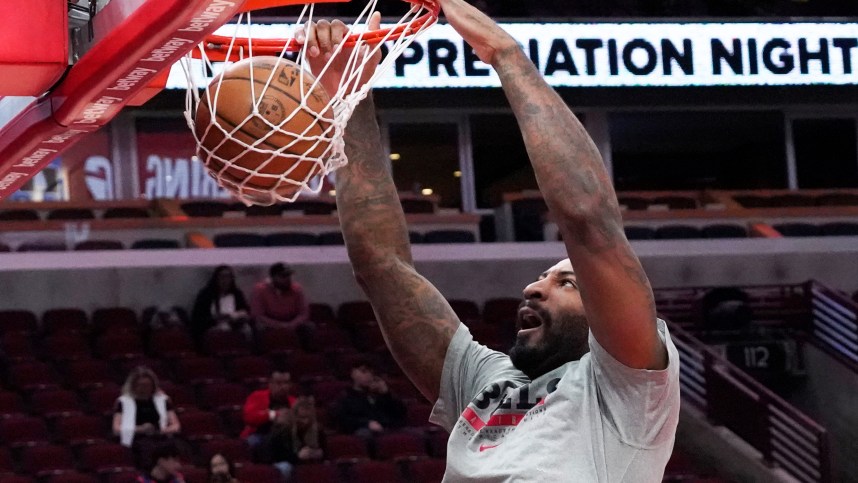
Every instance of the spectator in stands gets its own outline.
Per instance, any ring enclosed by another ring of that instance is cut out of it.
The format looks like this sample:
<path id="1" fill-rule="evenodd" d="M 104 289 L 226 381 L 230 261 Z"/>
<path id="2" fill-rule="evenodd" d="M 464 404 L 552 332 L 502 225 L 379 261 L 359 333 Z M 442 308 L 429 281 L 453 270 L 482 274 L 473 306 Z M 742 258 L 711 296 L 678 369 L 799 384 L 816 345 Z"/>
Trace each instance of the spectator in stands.
<path id="1" fill-rule="evenodd" d="M 243 293 L 236 284 L 234 272 L 230 266 L 221 265 L 216 267 L 207 283 L 198 293 L 195 300 L 192 313 L 192 332 L 199 342 L 208 330 L 236 331 L 243 333 L 249 340 L 252 336 L 251 321 L 248 313 L 249 307 Z"/>
<path id="2" fill-rule="evenodd" d="M 187 313 L 182 307 L 176 306 L 169 307 L 165 306 L 151 306 L 144 309 L 142 316 L 144 327 L 149 330 L 171 328 L 186 328 L 189 324 Z"/>
<path id="3" fill-rule="evenodd" d="M 180 452 L 177 445 L 170 443 L 160 445 L 153 450 L 152 457 L 153 462 L 148 472 L 139 476 L 137 480 L 140 483 L 185 483 L 181 470 Z"/>
<path id="4" fill-rule="evenodd" d="M 282 439 L 281 434 L 291 433 L 292 415 L 291 409 L 298 399 L 292 394 L 292 385 L 290 373 L 286 371 L 274 370 L 269 379 L 268 388 L 252 392 L 246 400 L 243 409 L 243 419 L 246 425 L 241 434 L 247 441 L 259 460 L 273 463 L 287 479 L 291 473 L 292 466 L 280 449 Z"/>
<path id="5" fill-rule="evenodd" d="M 287 438 L 284 442 L 286 447 L 284 452 L 287 459 L 292 464 L 320 459 L 324 456 L 320 443 L 320 433 L 316 416 L 315 400 L 311 397 L 300 397 L 292 407 L 292 417 Z"/>
<path id="6" fill-rule="evenodd" d="M 233 462 L 226 458 L 223 454 L 217 453 L 210 458 L 209 465 L 209 483 L 239 483 L 239 480 L 234 477 L 235 471 Z"/>
<path id="7" fill-rule="evenodd" d="M 145 467 L 157 446 L 178 434 L 181 428 L 180 422 L 170 399 L 159 387 L 158 377 L 151 369 L 141 366 L 132 370 L 128 376 L 122 389 L 122 394 L 115 403 L 112 428 L 114 434 L 118 436 L 122 445 L 132 448 L 139 465 Z"/>
<path id="8" fill-rule="evenodd" d="M 293 268 L 283 263 L 276 263 L 269 268 L 269 278 L 258 283 L 253 290 L 251 302 L 251 313 L 255 320 L 258 329 L 263 329 L 275 327 L 291 327 L 298 328 L 307 327 L 309 323 L 309 305 L 301 285 L 292 280 Z"/>
<path id="9" fill-rule="evenodd" d="M 401 400 L 392 395 L 384 379 L 378 376 L 368 361 L 357 360 L 352 366 L 350 374 L 352 381 L 352 385 L 338 404 L 337 415 L 341 430 L 348 433 L 354 433 L 363 437 L 370 437 L 375 433 L 379 433 L 391 428 L 401 427 L 404 423 L 406 414 L 406 407 Z"/>

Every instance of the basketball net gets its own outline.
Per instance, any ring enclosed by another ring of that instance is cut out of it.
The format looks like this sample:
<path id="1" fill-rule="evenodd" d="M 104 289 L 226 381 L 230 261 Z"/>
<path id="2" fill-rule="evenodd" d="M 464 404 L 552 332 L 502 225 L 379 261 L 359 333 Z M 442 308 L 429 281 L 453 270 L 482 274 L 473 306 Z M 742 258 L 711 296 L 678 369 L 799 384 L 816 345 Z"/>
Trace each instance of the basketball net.
<path id="1" fill-rule="evenodd" d="M 184 115 L 197 143 L 199 156 L 218 185 L 231 192 L 246 205 L 269 205 L 279 202 L 292 202 L 303 192 L 318 193 L 322 187 L 322 177 L 347 164 L 343 137 L 345 128 L 355 108 L 368 94 L 371 88 L 419 34 L 437 21 L 438 6 L 431 0 L 407 0 L 412 6 L 392 28 L 373 32 L 368 29 L 369 21 L 375 11 L 378 0 L 371 0 L 349 27 L 350 41 L 341 42 L 314 81 L 305 85 L 305 74 L 309 69 L 306 47 L 293 39 L 253 39 L 251 32 L 252 21 L 250 12 L 242 13 L 235 24 L 231 24 L 233 31 L 229 44 L 214 52 L 211 45 L 200 44 L 195 52 L 183 58 L 181 65 L 188 80 Z M 282 62 L 288 52 L 297 52 L 295 61 L 302 67 L 299 80 L 301 99 L 300 106 L 275 125 L 259 113 L 266 92 L 279 69 L 272 69 L 266 79 L 253 79 L 254 68 L 250 69 L 250 93 L 254 111 L 236 125 L 223 125 L 215 114 L 223 77 L 209 85 L 196 85 L 200 82 L 193 69 L 192 56 L 201 59 L 208 72 L 219 73 L 232 62 L 254 56 L 254 43 L 259 45 L 255 51 L 277 56 Z M 318 113 L 308 107 L 307 100 L 316 89 L 324 90 L 320 82 L 344 48 L 350 49 L 343 75 L 336 92 L 329 92 L 330 102 Z M 248 141 L 237 136 L 242 127 L 252 121 L 265 121 L 269 131 L 255 140 Z M 368 63 L 387 41 L 388 52 L 367 82 L 359 85 Z M 211 121 L 201 132 L 196 129 L 194 117 L 202 98 L 206 98 Z M 314 21 L 314 3 L 304 5 L 301 14 L 291 27 L 293 36 L 299 27 Z M 289 130 L 290 121 L 301 111 L 314 119 L 301 133 Z M 286 173 L 262 172 L 274 158 L 294 160 Z M 245 150 L 228 160 L 216 154 L 225 143 L 234 143 Z M 250 151 L 264 160 L 252 169 L 233 162 Z M 286 145 L 274 149 L 265 141 L 278 134 L 295 138 Z M 222 139 L 217 146 L 204 146 L 202 142 L 213 129 L 221 131 Z M 302 179 L 290 175 L 299 165 L 307 162 L 316 163 Z M 278 53 L 272 52 L 271 45 L 282 42 Z M 259 179 L 264 179 L 270 188 L 259 188 Z M 234 176 L 237 170 L 247 175 L 242 177 Z M 294 150 L 300 144 L 302 152 Z M 323 132 L 319 134 L 319 126 L 323 126 Z"/>

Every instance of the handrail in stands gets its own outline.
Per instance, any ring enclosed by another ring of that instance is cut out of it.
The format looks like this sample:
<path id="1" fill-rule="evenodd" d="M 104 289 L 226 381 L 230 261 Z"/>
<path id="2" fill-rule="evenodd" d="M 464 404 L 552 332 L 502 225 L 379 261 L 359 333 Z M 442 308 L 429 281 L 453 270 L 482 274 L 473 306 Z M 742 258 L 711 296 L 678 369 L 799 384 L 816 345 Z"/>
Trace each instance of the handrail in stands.
<path id="1" fill-rule="evenodd" d="M 833 482 L 827 431 L 812 419 L 779 397 L 760 383 L 739 369 L 677 325 L 671 324 L 671 336 L 681 356 L 680 381 L 683 400 L 705 413 L 708 419 L 716 424 L 722 424 L 760 451 L 767 462 L 780 467 L 801 482 Z"/>
<path id="2" fill-rule="evenodd" d="M 842 361 L 858 373 L 858 305 L 847 297 L 815 280 L 810 280 L 807 284 L 807 290 L 812 318 L 812 333 L 814 338 L 822 348 Z"/>

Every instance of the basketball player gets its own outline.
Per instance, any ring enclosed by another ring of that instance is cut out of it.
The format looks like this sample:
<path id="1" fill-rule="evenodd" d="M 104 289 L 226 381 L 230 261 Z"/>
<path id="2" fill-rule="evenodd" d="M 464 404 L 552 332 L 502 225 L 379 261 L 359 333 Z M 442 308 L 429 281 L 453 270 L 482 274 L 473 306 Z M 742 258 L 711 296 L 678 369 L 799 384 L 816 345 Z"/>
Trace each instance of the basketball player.
<path id="1" fill-rule="evenodd" d="M 518 337 L 508 356 L 477 344 L 443 297 L 413 266 L 404 216 L 382 147 L 371 96 L 358 106 L 344 133 L 349 164 L 338 171 L 336 193 L 339 217 L 355 276 L 371 301 L 386 341 L 397 361 L 416 386 L 435 405 L 430 420 L 450 431 L 445 481 L 660 482 L 672 450 L 679 413 L 678 355 L 663 321 L 657 320 L 650 283 L 625 237 L 616 196 L 597 149 L 576 117 L 542 78 L 516 41 L 485 15 L 462 0 L 439 0 L 448 21 L 497 73 L 517 119 L 543 196 L 562 234 L 569 258 L 549 268 L 524 289 L 518 316 Z M 306 37 L 316 73 L 347 30 L 342 23 L 321 21 Z M 342 62 L 333 61 L 340 66 L 325 83 L 335 83 L 342 73 Z"/>

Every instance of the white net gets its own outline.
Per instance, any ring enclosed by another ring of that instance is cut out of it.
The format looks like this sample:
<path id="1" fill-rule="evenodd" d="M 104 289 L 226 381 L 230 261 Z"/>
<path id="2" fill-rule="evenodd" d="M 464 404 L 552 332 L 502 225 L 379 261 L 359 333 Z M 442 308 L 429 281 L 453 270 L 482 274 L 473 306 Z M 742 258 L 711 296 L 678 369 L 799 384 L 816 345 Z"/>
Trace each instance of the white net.
<path id="1" fill-rule="evenodd" d="M 251 34 L 251 13 L 243 13 L 232 27 L 232 40 L 226 48 L 226 58 L 238 58 L 238 62 L 221 64 L 210 59 L 203 44 L 197 47 L 205 67 L 211 72 L 231 71 L 231 78 L 220 74 L 208 85 L 199 85 L 199 77 L 194 74 L 190 55 L 181 62 L 188 81 L 185 117 L 197 141 L 199 157 L 218 184 L 231 192 L 247 205 L 269 205 L 278 202 L 292 202 L 303 192 L 318 193 L 322 186 L 320 178 L 347 164 L 343 138 L 344 130 L 357 104 L 364 99 L 377 79 L 390 69 L 396 59 L 421 32 L 433 24 L 434 20 L 426 22 L 420 18 L 428 11 L 422 4 L 412 3 L 409 11 L 377 41 L 367 27 L 379 0 L 371 0 L 350 26 L 348 31 L 356 36 L 354 46 L 348 49 L 345 42 L 340 44 L 316 78 L 311 75 L 305 47 L 299 46 L 293 37 L 300 27 L 314 20 L 314 4 L 306 4 L 291 28 L 289 37 L 276 57 L 254 58 L 254 40 Z M 300 95 L 294 106 L 285 108 L 275 100 L 281 95 L 272 84 L 277 77 L 290 76 Z M 321 82 L 335 59 L 345 60 L 344 74 L 334 92 L 332 87 L 323 88 Z M 384 41 L 388 51 L 368 81 L 360 83 L 368 62 L 381 48 Z M 223 112 L 237 110 L 243 115 L 243 119 L 228 118 Z M 293 63 L 287 59 L 287 52 L 298 50 Z M 235 89 L 238 77 L 248 84 Z M 235 90 L 250 99 L 235 99 Z M 243 37 L 250 39 L 245 45 L 235 39 Z M 394 35 L 402 28 L 408 35 Z M 247 105 L 243 112 L 234 105 Z M 245 64 L 248 77 L 243 77 Z"/>

